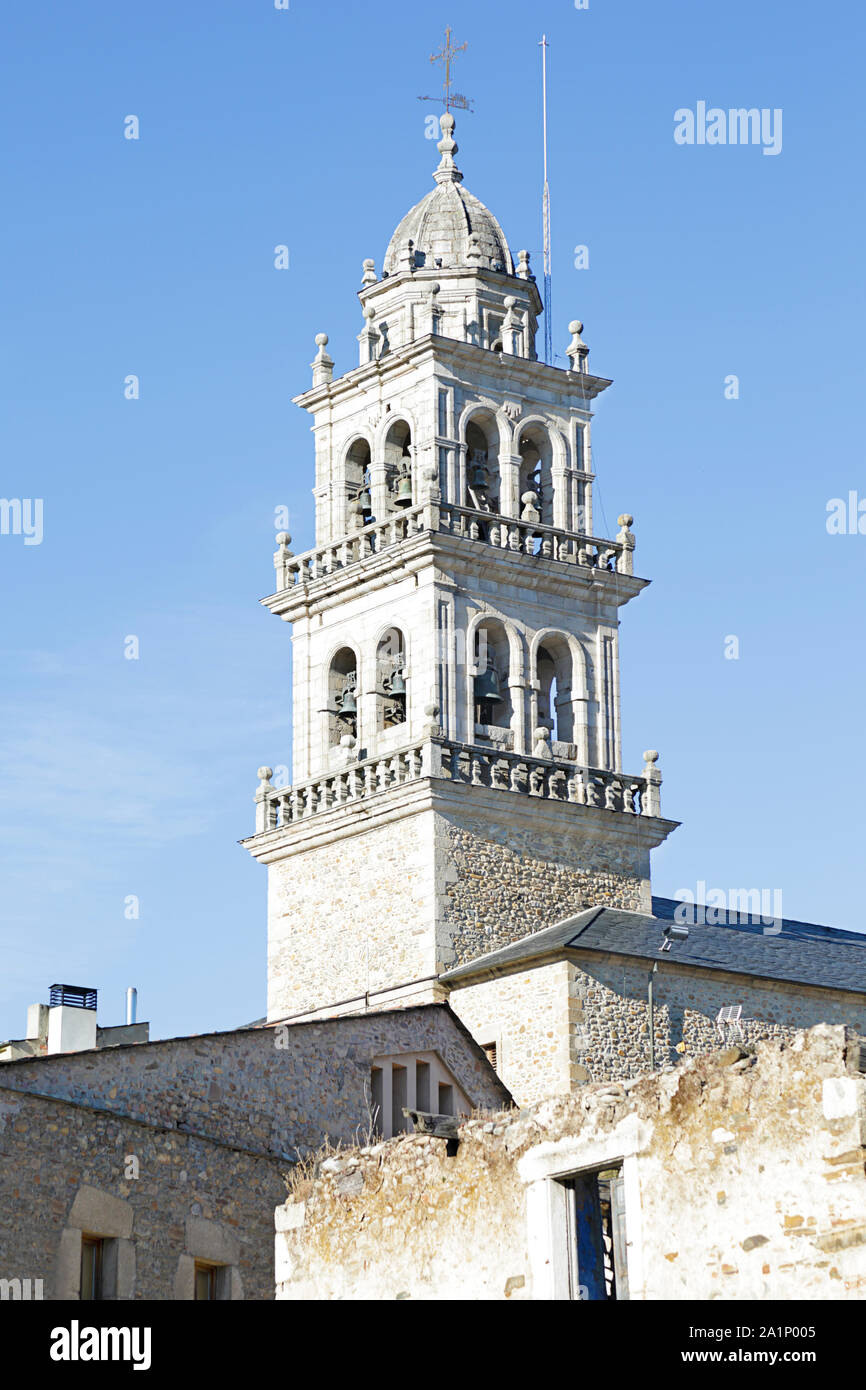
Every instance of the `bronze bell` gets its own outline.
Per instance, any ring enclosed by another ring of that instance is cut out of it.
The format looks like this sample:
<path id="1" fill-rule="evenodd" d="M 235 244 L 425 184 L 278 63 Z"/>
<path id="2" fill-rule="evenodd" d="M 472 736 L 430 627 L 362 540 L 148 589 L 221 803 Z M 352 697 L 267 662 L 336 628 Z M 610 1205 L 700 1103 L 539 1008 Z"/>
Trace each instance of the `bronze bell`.
<path id="1" fill-rule="evenodd" d="M 343 693 L 340 703 L 339 714 L 344 716 L 348 715 L 353 716 L 357 714 L 357 705 L 355 695 L 355 689 L 349 686 Z"/>
<path id="2" fill-rule="evenodd" d="M 370 512 L 372 504 L 370 491 L 365 487 L 357 496 L 357 501 L 364 512 Z"/>
<path id="3" fill-rule="evenodd" d="M 393 696 L 403 696 L 406 692 L 406 686 L 402 668 L 397 668 L 394 672 L 390 684 L 390 694 Z"/>
<path id="4" fill-rule="evenodd" d="M 468 486 L 475 489 L 487 487 L 487 470 L 483 464 L 479 462 L 475 462 L 470 465 Z"/>
<path id="5" fill-rule="evenodd" d="M 396 505 L 411 507 L 413 499 L 412 494 L 412 485 L 411 478 L 408 474 L 404 474 L 400 477 L 394 501 Z"/>
<path id="6" fill-rule="evenodd" d="M 503 698 L 500 690 L 498 674 L 492 665 L 485 672 L 477 674 L 474 679 L 474 692 L 476 701 L 501 702 Z"/>

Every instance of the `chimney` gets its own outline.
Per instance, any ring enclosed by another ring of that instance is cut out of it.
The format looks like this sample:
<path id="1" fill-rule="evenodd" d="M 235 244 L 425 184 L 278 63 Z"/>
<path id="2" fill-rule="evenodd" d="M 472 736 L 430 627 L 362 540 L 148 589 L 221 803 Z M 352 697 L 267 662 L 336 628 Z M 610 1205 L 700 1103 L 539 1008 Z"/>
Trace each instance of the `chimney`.
<path id="1" fill-rule="evenodd" d="M 93 988 L 62 984 L 53 984 L 50 989 L 48 1012 L 48 1036 L 47 1051 L 49 1055 L 95 1048 L 97 1044 L 97 991 Z"/>
<path id="2" fill-rule="evenodd" d="M 126 1025 L 129 1026 L 135 1024 L 137 1015 L 137 989 L 134 987 L 128 987 L 126 997 Z"/>

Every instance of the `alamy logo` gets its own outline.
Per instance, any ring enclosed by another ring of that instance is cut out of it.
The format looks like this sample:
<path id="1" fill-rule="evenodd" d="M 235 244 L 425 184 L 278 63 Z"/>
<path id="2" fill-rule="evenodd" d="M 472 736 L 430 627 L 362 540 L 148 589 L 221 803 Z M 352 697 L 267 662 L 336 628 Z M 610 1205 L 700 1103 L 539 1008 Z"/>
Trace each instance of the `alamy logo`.
<path id="1" fill-rule="evenodd" d="M 23 535 L 25 545 L 40 545 L 43 538 L 43 499 L 0 498 L 0 535 Z"/>
<path id="2" fill-rule="evenodd" d="M 50 1358 L 55 1361 L 119 1361 L 132 1362 L 134 1370 L 148 1370 L 151 1365 L 151 1327 L 81 1327 L 77 1320 L 72 1320 L 69 1327 L 55 1327 L 51 1333 Z"/>
<path id="3" fill-rule="evenodd" d="M 782 108 L 728 108 L 708 107 L 706 101 L 696 102 L 696 109 L 680 108 L 674 114 L 674 141 L 680 145 L 761 145 L 763 155 L 778 155 L 782 149 Z"/>
<path id="4" fill-rule="evenodd" d="M 40 1301 L 44 1299 L 43 1284 L 43 1279 L 0 1278 L 0 1301 Z"/>
<path id="5" fill-rule="evenodd" d="M 764 935 L 775 935 L 781 932 L 783 923 L 782 889 L 728 889 L 708 888 L 704 881 L 699 881 L 695 890 L 678 888 L 673 896 L 679 901 L 674 913 L 674 921 L 681 925 L 726 925 L 729 914 L 748 917 L 754 925 L 762 924 Z"/>

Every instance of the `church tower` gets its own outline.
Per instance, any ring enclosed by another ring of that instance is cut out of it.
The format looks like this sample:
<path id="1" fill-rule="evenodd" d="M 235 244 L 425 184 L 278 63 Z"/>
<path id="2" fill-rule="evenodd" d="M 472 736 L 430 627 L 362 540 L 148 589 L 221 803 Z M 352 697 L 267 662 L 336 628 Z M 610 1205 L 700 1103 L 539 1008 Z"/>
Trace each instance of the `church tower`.
<path id="1" fill-rule="evenodd" d="M 269 1019 L 383 1008 L 444 998 L 440 974 L 596 904 L 650 912 L 650 853 L 675 826 L 660 816 L 658 754 L 648 751 L 640 774 L 621 767 L 618 611 L 646 586 L 635 574 L 632 517 L 622 514 L 614 539 L 596 537 L 593 523 L 591 429 L 593 399 L 611 383 L 590 373 L 580 322 L 571 323 L 567 370 L 538 361 L 535 336 L 542 303 L 525 250 L 514 259 L 497 219 L 462 183 L 452 114 L 443 115 L 433 189 L 399 222 L 378 274 L 373 260 L 363 261 L 358 366 L 335 378 L 326 334 L 318 334 L 311 388 L 295 399 L 311 415 L 315 447 L 316 545 L 294 556 L 288 535 L 278 536 L 275 591 L 263 603 L 293 627 L 293 785 L 274 786 L 270 769 L 260 769 L 255 834 L 244 844 L 269 871 Z"/>

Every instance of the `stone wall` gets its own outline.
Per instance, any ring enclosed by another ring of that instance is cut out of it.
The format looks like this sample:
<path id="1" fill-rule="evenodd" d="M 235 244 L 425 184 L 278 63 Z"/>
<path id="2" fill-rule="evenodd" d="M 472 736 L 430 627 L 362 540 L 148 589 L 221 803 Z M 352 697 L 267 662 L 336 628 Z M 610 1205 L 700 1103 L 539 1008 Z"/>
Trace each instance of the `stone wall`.
<path id="1" fill-rule="evenodd" d="M 334 832 L 321 843 L 269 865 L 268 1018 L 277 1019 L 324 1007 L 411 980 L 429 979 L 437 973 L 433 924 L 433 869 L 429 814 L 406 815 L 395 824 L 365 825 L 355 813 L 344 812 Z M 340 833 L 342 821 L 354 824 L 355 833 Z"/>
<path id="2" fill-rule="evenodd" d="M 773 981 L 762 981 L 721 971 L 697 971 L 670 962 L 664 962 L 654 977 L 654 1017 L 656 1066 L 678 1061 L 677 1047 L 692 1056 L 722 1045 L 715 1021 L 722 1007 L 742 1004 L 742 1033 L 746 1044 L 760 1039 L 789 1037 L 797 1030 L 821 1023 L 847 1025 L 866 1035 L 866 995 Z M 649 1042 L 647 988 L 650 963 L 611 956 L 569 966 L 570 1011 L 567 1023 L 573 1064 L 585 1067 L 585 1077 L 596 1081 L 634 1077 L 649 1070 Z"/>
<path id="3" fill-rule="evenodd" d="M 849 1030 L 821 1026 L 791 1039 L 762 1041 L 753 1056 L 734 1049 L 686 1061 L 673 1071 L 627 1083 L 590 1086 L 521 1111 L 476 1118 L 461 1126 L 456 1156 L 449 1158 L 445 1140 L 412 1135 L 329 1159 L 276 1211 L 277 1297 L 283 1299 L 542 1299 L 568 1297 L 568 1241 L 563 1180 L 572 1174 L 623 1165 L 629 1294 L 635 1299 L 862 1299 L 866 1285 L 866 1081 L 861 1072 L 861 1045 Z"/>
<path id="4" fill-rule="evenodd" d="M 548 1096 L 565 1092 L 586 1075 L 573 1076 L 572 1058 L 574 1029 L 570 1024 L 570 997 L 571 969 L 566 961 L 558 961 L 533 969 L 519 971 L 484 983 L 453 991 L 449 1002 L 481 1045 L 494 1043 L 497 1051 L 496 1069 L 520 1105 L 527 1105 Z"/>
<path id="5" fill-rule="evenodd" d="M 368 1126 L 371 1061 L 375 1056 L 427 1050 L 437 1051 L 475 1107 L 500 1106 L 510 1097 L 449 1007 L 435 1005 L 282 1027 L 255 1028 L 121 1048 L 7 1063 L 0 1072 L 2 1086 L 76 1101 L 164 1127 L 247 1148 L 264 1155 L 294 1158 L 320 1148 L 324 1138 L 351 1143 Z"/>
<path id="6" fill-rule="evenodd" d="M 273 1298 L 272 1207 L 285 1196 L 285 1164 L 197 1137 L 140 1123 L 106 1111 L 0 1088 L 0 1279 L 41 1281 L 44 1299 L 65 1299 L 78 1297 L 81 1231 L 116 1239 L 120 1249 L 117 1294 L 120 1298 L 149 1299 L 191 1298 L 194 1258 L 209 1259 L 232 1269 L 230 1298 L 267 1299 Z"/>
<path id="7" fill-rule="evenodd" d="M 581 951 L 580 961 L 548 958 L 485 981 L 451 989 L 450 1003 L 479 1043 L 497 1042 L 497 1070 L 519 1105 L 525 1105 L 590 1081 L 620 1080 L 646 1074 L 650 1068 L 648 1014 L 648 973 L 652 962 Z M 723 1006 L 742 1004 L 742 1040 L 750 1044 L 764 1038 L 790 1036 L 798 1029 L 823 1023 L 847 1025 L 866 1035 L 866 995 L 752 978 L 723 971 L 701 971 L 667 960 L 654 976 L 655 1061 L 658 1068 L 736 1040 L 733 1032 L 721 1039 L 715 1020 Z"/>
<path id="8" fill-rule="evenodd" d="M 466 797 L 466 809 L 437 817 L 437 929 L 446 966 L 450 969 L 514 942 L 592 906 L 612 906 L 634 911 L 649 910 L 649 850 L 638 843 L 633 831 L 634 817 L 622 817 L 631 834 L 617 834 L 609 823 L 597 834 L 591 824 L 598 813 L 564 804 L 521 804 L 522 798 L 487 793 L 495 799 L 472 809 L 472 797 Z M 478 801 L 479 788 L 468 790 Z"/>

